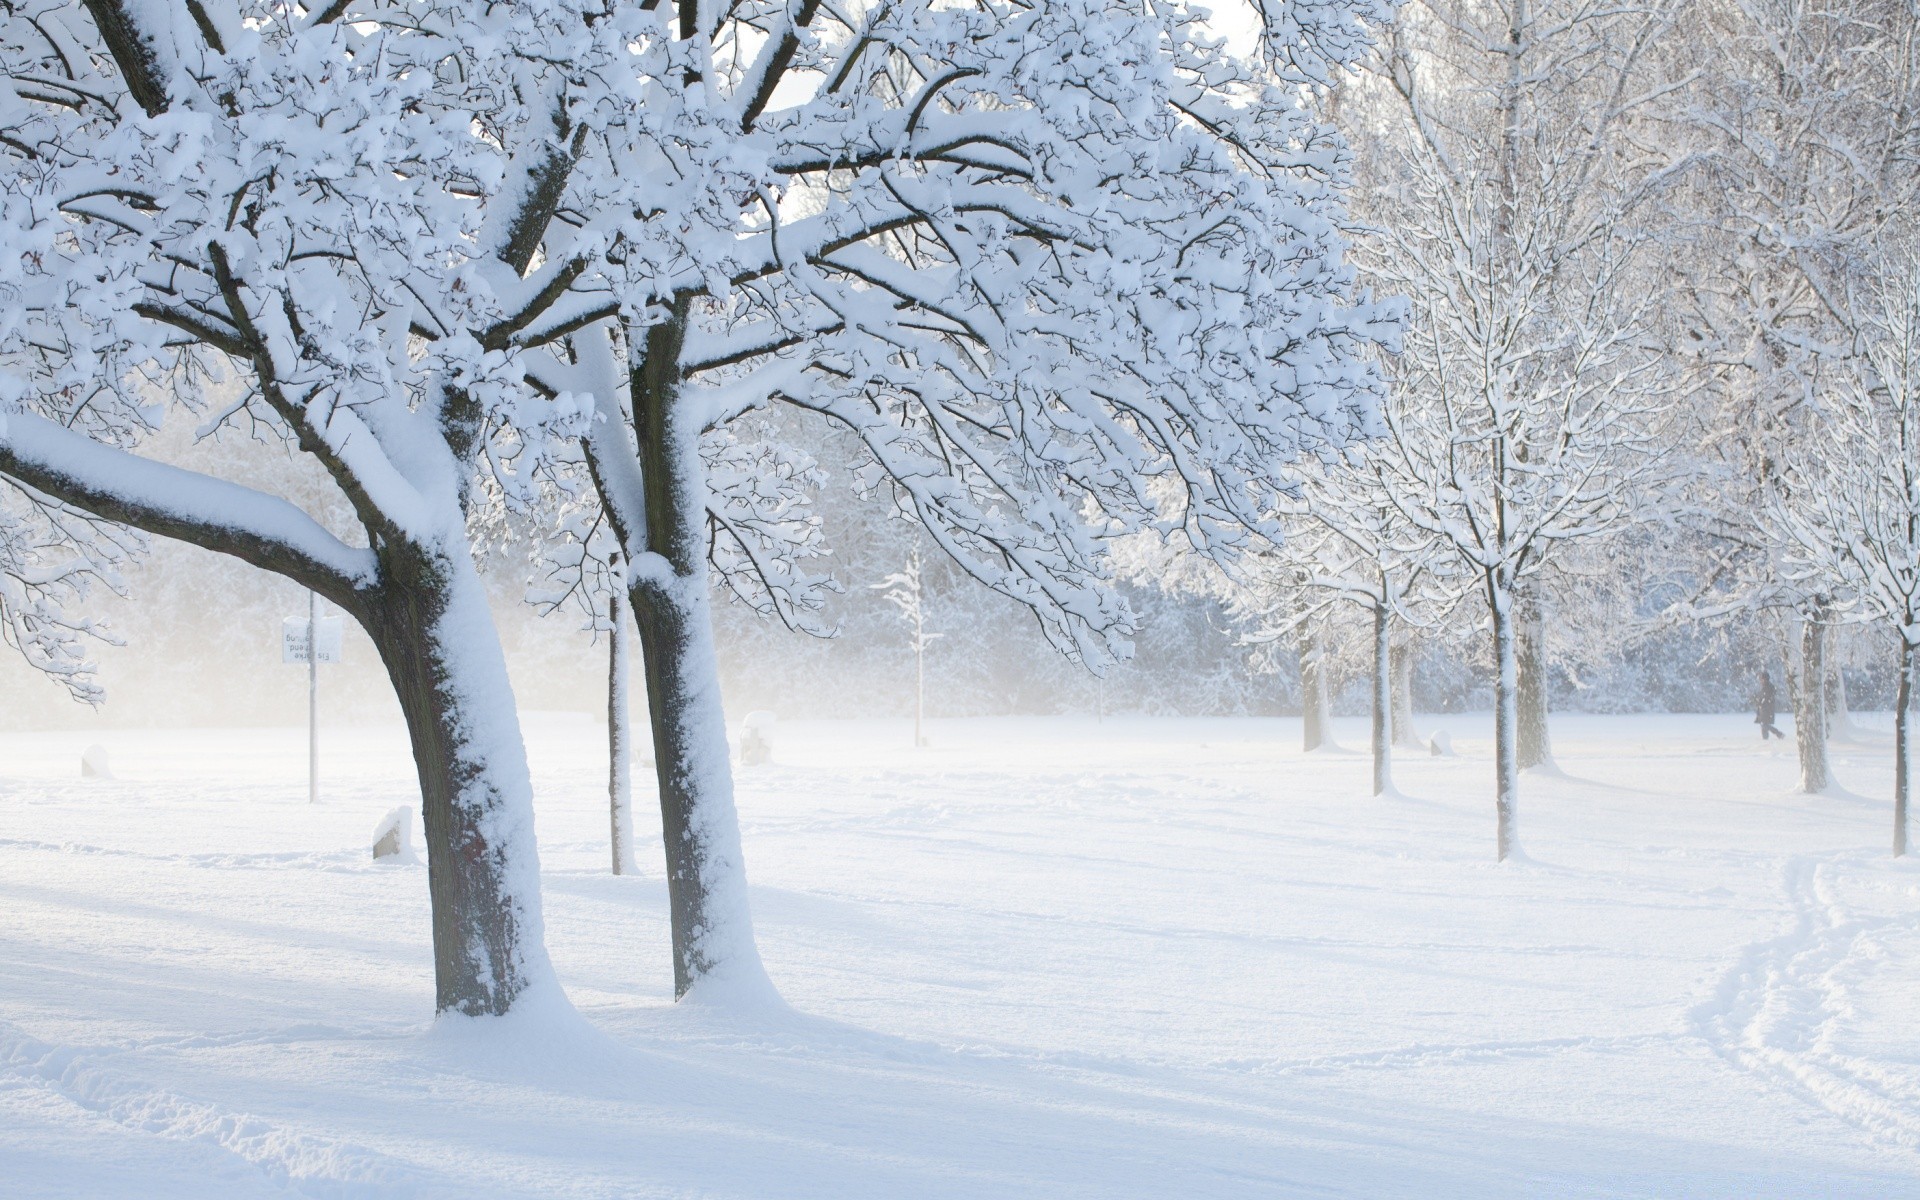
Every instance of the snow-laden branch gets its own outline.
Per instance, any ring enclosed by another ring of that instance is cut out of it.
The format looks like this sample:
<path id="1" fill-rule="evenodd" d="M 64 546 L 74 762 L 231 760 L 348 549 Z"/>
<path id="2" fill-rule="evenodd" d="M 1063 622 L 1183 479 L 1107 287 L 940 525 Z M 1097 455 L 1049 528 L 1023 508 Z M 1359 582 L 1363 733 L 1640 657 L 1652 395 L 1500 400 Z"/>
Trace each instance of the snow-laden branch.
<path id="1" fill-rule="evenodd" d="M 357 593 L 377 580 L 377 565 L 372 552 L 347 546 L 293 504 L 253 489 L 118 450 L 34 415 L 0 412 L 0 472 L 66 504 L 155 535 L 188 541 L 292 578 L 351 611 L 358 608 Z"/>

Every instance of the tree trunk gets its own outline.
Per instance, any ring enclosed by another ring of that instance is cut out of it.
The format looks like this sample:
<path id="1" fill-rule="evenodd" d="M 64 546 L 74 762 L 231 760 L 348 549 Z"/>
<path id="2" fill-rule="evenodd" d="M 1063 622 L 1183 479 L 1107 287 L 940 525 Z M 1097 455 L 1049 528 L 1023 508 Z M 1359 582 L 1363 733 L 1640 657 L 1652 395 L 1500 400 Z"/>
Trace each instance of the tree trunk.
<path id="1" fill-rule="evenodd" d="M 637 873 L 633 832 L 631 763 L 632 749 L 629 695 L 632 613 L 626 590 L 624 570 L 616 569 L 613 575 L 613 588 L 609 598 L 609 675 L 608 700 L 609 758 L 609 804 L 611 868 L 614 875 Z"/>
<path id="2" fill-rule="evenodd" d="M 1373 794 L 1378 797 L 1392 790 L 1391 772 L 1392 666 L 1390 612 L 1386 603 L 1382 602 L 1374 607 L 1374 647 L 1372 720 Z"/>
<path id="3" fill-rule="evenodd" d="M 1529 584 L 1516 591 L 1514 622 L 1517 674 L 1517 727 L 1516 760 L 1521 770 L 1552 765 L 1549 726 L 1549 702 L 1544 611 L 1539 599 L 1537 585 Z"/>
<path id="4" fill-rule="evenodd" d="M 1838 660 L 1839 652 L 1837 637 L 1830 636 L 1828 685 L 1827 692 L 1828 738 L 1846 741 L 1858 741 L 1858 732 L 1851 719 L 1850 705 L 1843 668 Z"/>
<path id="5" fill-rule="evenodd" d="M 633 380 L 634 416 L 645 491 L 646 555 L 629 563 L 630 595 L 639 630 L 660 801 L 671 917 L 676 999 L 708 980 L 731 987 L 771 992 L 754 942 L 711 622 L 706 554 L 708 493 L 699 448 L 700 416 L 679 400 L 678 362 L 685 326 L 684 299 L 674 320 L 647 329 L 644 359 Z"/>
<path id="6" fill-rule="evenodd" d="M 923 730 L 925 698 L 925 662 L 924 653 L 926 646 L 923 617 L 918 607 L 920 601 L 916 597 L 915 629 L 916 683 L 915 706 L 914 742 L 915 748 L 927 746 Z"/>
<path id="7" fill-rule="evenodd" d="M 1421 742 L 1414 728 L 1412 689 L 1415 648 L 1404 641 L 1393 654 L 1392 671 L 1392 731 L 1395 744 L 1404 747 L 1421 747 Z"/>
<path id="8" fill-rule="evenodd" d="M 401 543 L 382 548 L 388 581 L 358 615 L 381 656 L 407 723 L 420 784 L 432 918 L 437 1011 L 478 1015 L 503 1014 L 532 986 L 552 981 L 543 943 L 531 782 L 504 659 L 481 582 L 466 551 L 436 552 Z"/>
<path id="9" fill-rule="evenodd" d="M 1324 642 L 1320 626 L 1312 621 L 1302 625 L 1302 646 L 1300 654 L 1300 670 L 1303 718 L 1303 751 L 1314 751 L 1329 743 L 1330 735 L 1330 718 L 1325 663 Z"/>
<path id="10" fill-rule="evenodd" d="M 1794 698 L 1797 748 L 1801 771 L 1800 789 L 1806 793 L 1821 793 L 1828 787 L 1830 780 L 1828 771 L 1825 690 L 1825 603 L 1817 602 L 1802 626 L 1799 679 Z"/>
<path id="11" fill-rule="evenodd" d="M 1489 578 L 1488 589 L 1497 664 L 1495 725 L 1496 765 L 1497 859 L 1504 861 L 1514 849 L 1519 776 L 1516 745 L 1518 718 L 1518 674 L 1511 592 L 1504 589 L 1499 581 Z"/>
<path id="12" fill-rule="evenodd" d="M 1893 853 L 1896 857 L 1905 856 L 1907 841 L 1907 816 L 1911 773 L 1910 752 L 1910 724 L 1913 696 L 1913 678 L 1915 665 L 1914 644 L 1902 637 L 1899 677 L 1896 696 L 1895 743 L 1895 780 Z"/>

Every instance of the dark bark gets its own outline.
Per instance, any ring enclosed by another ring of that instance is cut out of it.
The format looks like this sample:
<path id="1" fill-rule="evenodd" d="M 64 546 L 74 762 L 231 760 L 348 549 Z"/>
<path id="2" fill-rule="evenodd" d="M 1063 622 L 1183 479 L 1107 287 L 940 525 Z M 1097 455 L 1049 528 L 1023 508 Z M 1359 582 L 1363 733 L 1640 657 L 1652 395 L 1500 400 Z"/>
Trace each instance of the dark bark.
<path id="1" fill-rule="evenodd" d="M 698 746 L 711 732 L 699 727 L 698 715 L 678 699 L 690 689 L 705 686 L 707 665 L 698 662 L 693 630 L 685 607 L 655 588 L 636 587 L 631 594 L 640 639 L 659 794 L 669 896 L 676 999 L 716 965 L 700 944 L 696 933 L 706 927 L 709 904 L 706 864 L 710 851 L 694 816 L 711 762 Z"/>
<path id="2" fill-rule="evenodd" d="M 169 103 L 158 61 L 146 32 L 139 28 L 127 6 L 115 0 L 84 0 L 85 5 L 131 96 L 151 118 L 167 111 Z"/>
<path id="3" fill-rule="evenodd" d="M 110 478 L 121 484 L 131 472 L 157 469 L 199 487 L 223 485 L 193 471 L 159 464 L 103 444 L 86 442 L 77 447 L 84 452 L 85 468 L 71 465 L 61 456 L 42 457 L 0 442 L 0 473 L 102 519 L 227 555 L 291 580 L 348 611 L 354 611 L 363 581 L 351 578 L 288 545 L 241 527 L 187 516 L 163 503 L 164 499 L 115 489 L 99 481 Z M 283 503 L 232 484 L 236 506 Z M 62 432 L 77 443 L 84 435 Z M 41 419 L 16 415 L 16 422 Z"/>
<path id="4" fill-rule="evenodd" d="M 475 651 L 470 645 L 448 645 L 441 630 L 460 568 L 414 546 L 387 546 L 381 557 L 387 580 L 357 615 L 371 638 L 394 685 L 410 738 L 419 781 L 428 861 L 438 1011 L 475 1015 L 504 1014 L 530 983 L 525 959 L 529 949 L 538 954 L 538 931 L 522 928 L 526 915 L 514 898 L 509 844 L 495 833 L 502 810 L 509 804 L 490 768 L 507 747 L 476 743 L 472 695 L 465 694 L 460 658 Z M 461 629 L 462 640 L 474 635 L 470 628 Z"/>
<path id="5" fill-rule="evenodd" d="M 770 102 L 775 91 L 784 78 L 801 44 L 801 31 L 810 26 L 818 11 L 820 0 L 801 0 L 800 6 L 794 17 L 792 26 L 782 33 L 772 52 L 768 68 L 761 77 L 757 87 L 742 112 L 741 125 L 743 131 L 750 133 Z"/>
<path id="6" fill-rule="evenodd" d="M 1517 679 L 1516 761 L 1519 768 L 1523 770 L 1550 764 L 1552 760 L 1550 740 L 1548 676 L 1544 611 L 1535 585 L 1528 585 L 1516 592 L 1514 621 Z"/>
<path id="7" fill-rule="evenodd" d="M 686 326 L 686 302 L 682 300 L 672 319 L 644 331 L 644 352 L 630 381 L 635 436 L 644 487 L 644 545 L 665 564 L 666 571 L 634 569 L 629 592 L 640 640 L 661 812 L 670 906 L 676 998 L 732 957 L 753 959 L 737 966 L 760 970 L 752 945 L 732 795 L 732 778 L 713 650 L 706 575 L 706 488 L 697 447 L 701 429 L 695 416 L 679 403 L 679 359 Z M 620 529 L 623 544 L 635 545 L 631 530 Z"/>
<path id="8" fill-rule="evenodd" d="M 461 646 L 447 645 L 440 624 L 461 585 L 474 589 L 467 602 L 485 608 L 470 562 L 455 563 L 411 542 L 383 540 L 370 578 L 351 577 L 244 522 L 239 510 L 284 502 L 181 469 L 153 464 L 105 446 L 65 447 L 58 461 L 0 444 L 0 471 L 98 517 L 228 555 L 301 583 L 352 615 L 369 634 L 391 679 L 407 724 L 419 779 L 429 861 L 437 1010 L 479 1015 L 505 1013 L 545 961 L 538 933 L 537 880 L 519 879 L 532 894 L 516 895 L 509 844 L 490 835 L 524 798 L 503 796 L 500 786 L 526 786 L 523 760 L 513 764 L 514 778 L 494 773 L 503 757 L 523 755 L 512 722 L 487 721 L 477 706 L 511 699 L 471 692 L 474 627 L 460 629 Z M 231 488 L 235 513 L 209 515 L 168 506 L 155 497 L 177 474 L 200 490 Z M 496 677 L 478 685 L 506 689 L 504 662 Z M 126 485 L 119 493 L 105 479 Z"/>
<path id="9" fill-rule="evenodd" d="M 522 184 L 524 189 L 520 207 L 512 216 L 498 256 L 518 274 L 525 275 L 558 208 L 577 160 L 580 143 L 577 133 L 569 130 L 563 114 L 555 114 L 554 140 L 531 168 Z"/>

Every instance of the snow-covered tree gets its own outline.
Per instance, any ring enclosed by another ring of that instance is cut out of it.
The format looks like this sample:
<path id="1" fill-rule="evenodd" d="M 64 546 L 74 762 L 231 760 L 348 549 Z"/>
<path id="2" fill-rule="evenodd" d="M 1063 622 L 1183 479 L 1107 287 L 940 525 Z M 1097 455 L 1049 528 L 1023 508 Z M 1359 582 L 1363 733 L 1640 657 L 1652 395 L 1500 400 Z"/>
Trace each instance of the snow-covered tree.
<path id="1" fill-rule="evenodd" d="M 1371 744 L 1374 795 L 1392 793 L 1391 758 L 1394 743 L 1395 635 L 1403 628 L 1418 628 L 1445 617 L 1459 597 L 1447 577 L 1452 563 L 1442 557 L 1442 544 L 1428 532 L 1406 521 L 1381 488 L 1381 477 L 1370 468 L 1349 473 L 1360 477 L 1343 485 L 1350 490 L 1342 503 L 1329 498 L 1314 506 L 1315 518 L 1327 531 L 1327 549 L 1319 558 L 1320 578 L 1337 582 L 1344 596 L 1366 608 L 1372 623 L 1371 670 Z M 1402 725 L 1410 724 L 1410 698 Z"/>
<path id="2" fill-rule="evenodd" d="M 1783 573 L 1791 580 L 1812 578 L 1820 589 L 1866 616 L 1890 623 L 1898 637 L 1893 854 L 1906 852 L 1911 763 L 1910 713 L 1916 650 L 1920 650 L 1920 253 L 1904 239 L 1855 259 L 1850 279 L 1840 283 L 1840 307 L 1853 333 L 1850 369 L 1833 377 L 1813 408 L 1808 435 L 1784 450 L 1781 485 L 1765 518 L 1783 545 Z"/>
<path id="3" fill-rule="evenodd" d="M 1722 67 L 1696 76 L 1684 125 L 1701 150 L 1693 198 L 1703 236 L 1677 288 L 1699 359 L 1719 380 L 1697 414 L 1698 509 L 1715 541 L 1717 561 L 1704 570 L 1696 610 L 1713 614 L 1752 608 L 1771 614 L 1788 663 L 1803 791 L 1826 788 L 1827 644 L 1837 611 L 1832 579 L 1780 560 L 1784 544 L 1762 522 L 1780 503 L 1784 457 L 1809 434 L 1813 409 L 1832 386 L 1825 377 L 1848 372 L 1853 341 L 1846 292 L 1851 260 L 1920 197 L 1920 14 L 1903 2 L 1813 6 L 1794 0 L 1718 0 L 1698 6 L 1701 53 Z"/>
<path id="4" fill-rule="evenodd" d="M 1666 2 L 1622 8 L 1575 0 L 1486 4 L 1425 0 L 1403 10 L 1369 93 L 1398 128 L 1396 171 L 1367 192 L 1366 216 L 1376 227 L 1363 262 L 1370 279 L 1409 298 L 1406 349 L 1392 364 L 1394 395 L 1387 408 L 1386 492 L 1410 523 L 1446 541 L 1482 583 L 1495 647 L 1497 853 L 1504 859 L 1512 847 L 1518 784 L 1519 629 L 1537 577 L 1561 543 L 1608 535 L 1635 517 L 1635 487 L 1661 455 L 1654 424 L 1673 387 L 1667 362 L 1646 334 L 1660 314 L 1662 281 L 1646 211 L 1676 167 L 1642 151 L 1629 134 L 1637 115 L 1670 89 L 1651 50 L 1672 29 L 1680 6 Z"/>
<path id="5" fill-rule="evenodd" d="M 526 599 L 543 617 L 567 611 L 583 620 L 596 641 L 607 638 L 607 844 L 611 853 L 612 875 L 631 876 L 639 870 L 634 848 L 634 715 L 632 711 L 632 679 L 634 675 L 634 617 L 626 589 L 626 558 L 579 472 L 558 466 L 579 455 L 555 455 L 540 516 L 557 515 L 560 519 L 542 528 L 508 513 L 493 513 L 490 532 L 502 548 L 531 549 L 539 560 L 534 585 L 526 591 Z"/>
<path id="6" fill-rule="evenodd" d="M 502 656 L 466 531 L 469 504 L 526 494 L 546 447 L 591 412 L 573 397 L 537 397 L 522 386 L 513 340 L 566 295 L 567 262 L 536 263 L 538 245 L 558 206 L 549 154 L 563 82 L 621 66 L 630 55 L 615 22 L 567 5 L 515 8 L 345 0 L 317 10 L 270 2 L 138 5 L 117 0 L 34 0 L 0 12 L 0 47 L 9 81 L 0 134 L 11 168 L 0 197 L 0 476 L 78 512 L 231 555 L 308 587 L 356 618 L 380 651 L 408 723 L 423 796 L 439 1010 L 499 1014 L 550 977 L 542 941 L 530 783 Z M 280 496 L 140 453 L 169 420 L 275 440 L 320 464 L 353 515 L 346 540 Z"/>
<path id="7" fill-rule="evenodd" d="M 840 427 L 858 441 L 862 491 L 910 519 L 969 577 L 1031 609 L 1057 649 L 1094 667 L 1124 653 L 1132 622 L 1112 587 L 1108 539 L 1148 527 L 1175 533 L 1208 554 L 1230 554 L 1272 529 L 1270 501 L 1303 446 L 1343 443 L 1362 423 L 1375 389 L 1363 350 L 1381 331 L 1380 313 L 1350 301 L 1338 203 L 1346 156 L 1307 100 L 1314 70 L 1357 53 L 1360 3 L 1286 4 L 1257 55 L 1232 54 L 1191 8 L 1085 0 L 1041 6 L 920 2 L 861 8 L 821 4 L 664 7 L 623 15 L 633 106 L 580 104 L 576 140 L 552 143 L 561 200 L 541 251 L 567 278 L 568 298 L 512 338 L 553 352 L 526 370 L 554 397 L 591 393 L 599 408 L 585 444 L 601 502 L 624 547 L 648 686 L 672 898 L 677 991 L 720 977 L 757 980 L 707 603 L 710 566 L 743 598 L 790 619 L 816 605 L 820 580 L 802 567 L 819 542 L 804 508 L 812 463 L 754 411 L 773 404 Z"/>
<path id="8" fill-rule="evenodd" d="M 1458 597 L 1448 580 L 1452 564 L 1442 540 L 1405 519 L 1390 497 L 1373 449 L 1354 449 L 1346 458 L 1306 475 L 1297 494 L 1286 503 L 1287 530 L 1281 545 L 1238 562 L 1231 575 L 1213 574 L 1232 612 L 1248 626 L 1247 639 L 1256 645 L 1292 636 L 1302 642 L 1303 711 L 1309 724 L 1326 721 L 1324 633 L 1333 619 L 1332 606 L 1355 605 L 1366 614 L 1370 628 L 1367 674 L 1371 684 L 1373 794 L 1391 794 L 1396 633 L 1439 619 Z M 1303 661 L 1310 651 L 1319 661 Z"/>
<path id="9" fill-rule="evenodd" d="M 544 616 L 567 610 L 581 617 L 597 641 L 604 635 L 607 654 L 607 691 L 609 834 L 611 874 L 628 875 L 638 872 L 633 830 L 631 683 L 634 631 L 626 586 L 624 557 L 604 518 L 593 506 L 580 503 L 580 494 L 562 492 L 552 498 L 562 515 L 557 527 L 534 539 L 544 570 L 526 597 Z"/>
<path id="10" fill-rule="evenodd" d="M 0 344 L 9 380 L 0 474 L 91 515 L 225 552 L 309 586 L 357 618 L 382 652 L 413 733 L 424 795 L 441 1008 L 499 1013 L 544 976 L 528 779 L 500 655 L 474 567 L 469 517 L 494 505 L 534 506 L 581 465 L 554 450 L 575 436 L 622 558 L 641 640 L 666 836 L 678 993 L 719 974 L 757 980 L 707 609 L 709 562 L 741 598 L 794 620 L 818 603 L 810 461 L 751 414 L 775 400 L 854 434 L 864 488 L 909 516 L 968 574 L 1032 609 L 1059 648 L 1092 664 L 1124 652 L 1130 620 L 1110 586 L 1106 538 L 1155 526 L 1223 555 L 1262 535 L 1287 462 L 1305 445 L 1345 441 L 1374 398 L 1363 348 L 1379 334 L 1379 313 L 1351 303 L 1340 228 L 1344 151 L 1308 103 L 1314 80 L 1360 51 L 1372 3 L 1331 0 L 1267 6 L 1268 35 L 1246 56 L 1230 52 L 1193 8 L 1118 3 L 612 5 L 586 0 L 508 7 L 339 0 L 317 10 L 255 0 L 154 8 L 112 0 L 40 1 L 6 10 L 3 39 L 13 90 L 0 138 L 18 168 L 6 193 Z M 343 540 L 286 500 L 138 453 L 169 413 L 280 440 L 323 465 L 358 526 Z M 237 398 L 212 408 L 198 371 L 237 375 Z"/>

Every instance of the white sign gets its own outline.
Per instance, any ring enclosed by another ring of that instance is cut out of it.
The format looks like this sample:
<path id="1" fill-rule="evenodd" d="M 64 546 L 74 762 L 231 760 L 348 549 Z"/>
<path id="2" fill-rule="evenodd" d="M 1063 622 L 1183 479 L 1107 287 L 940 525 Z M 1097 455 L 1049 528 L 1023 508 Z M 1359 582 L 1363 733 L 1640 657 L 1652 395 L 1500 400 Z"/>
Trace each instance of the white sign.
<path id="1" fill-rule="evenodd" d="M 283 663 L 306 663 L 312 660 L 326 665 L 342 662 L 343 619 L 336 617 L 323 617 L 318 620 L 318 647 L 312 646 L 308 619 L 303 617 L 288 617 L 283 620 L 282 629 Z"/>

